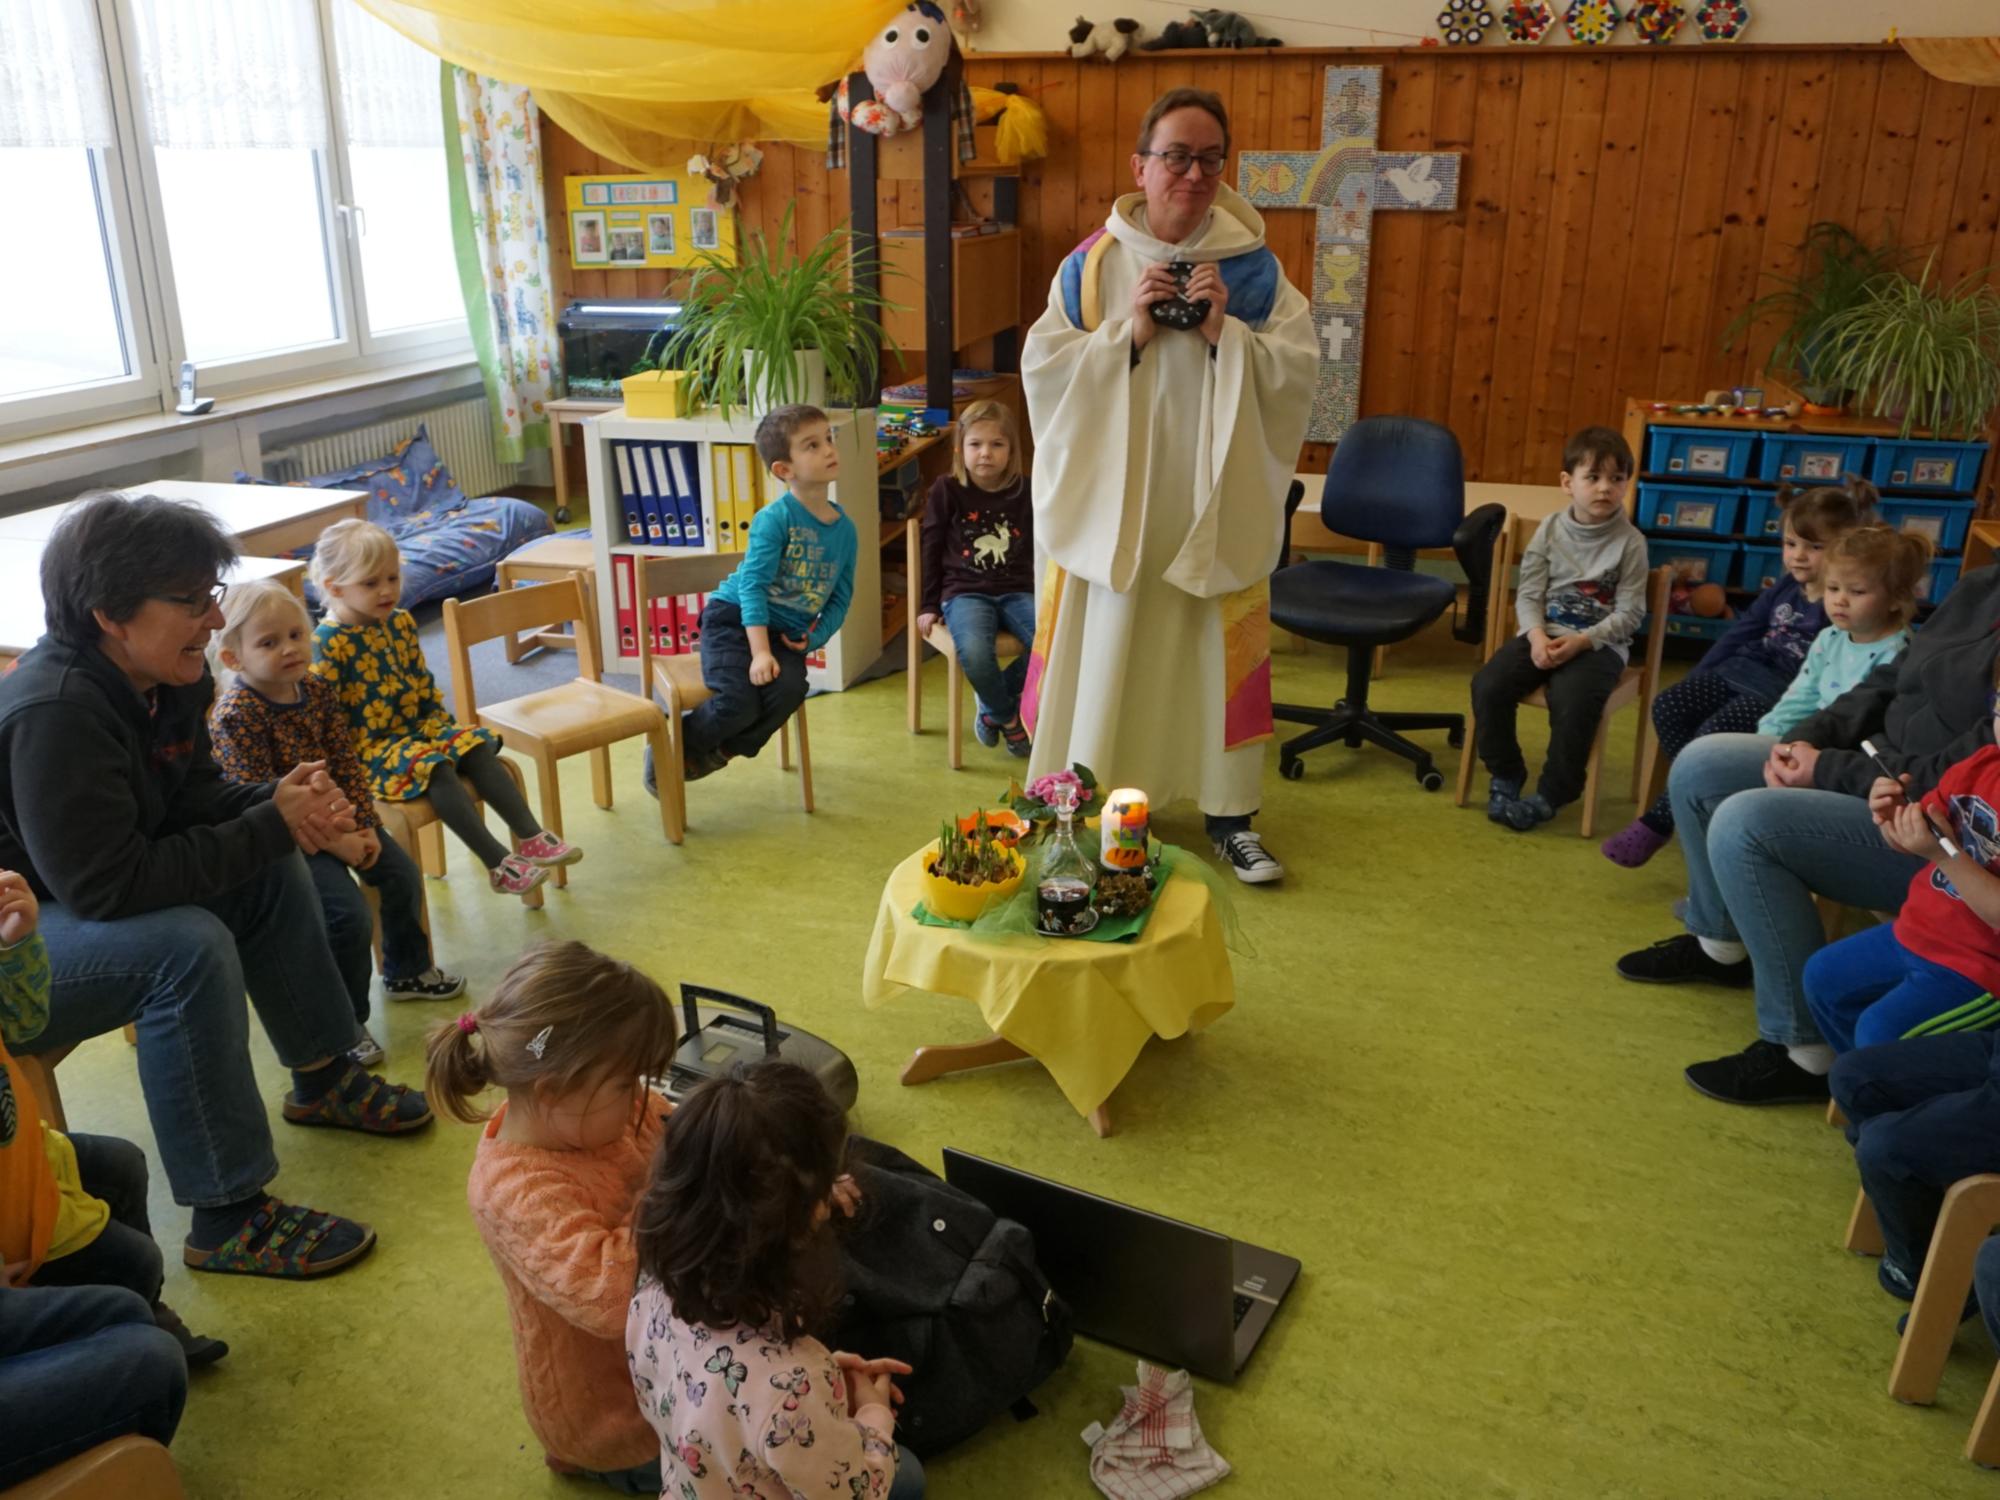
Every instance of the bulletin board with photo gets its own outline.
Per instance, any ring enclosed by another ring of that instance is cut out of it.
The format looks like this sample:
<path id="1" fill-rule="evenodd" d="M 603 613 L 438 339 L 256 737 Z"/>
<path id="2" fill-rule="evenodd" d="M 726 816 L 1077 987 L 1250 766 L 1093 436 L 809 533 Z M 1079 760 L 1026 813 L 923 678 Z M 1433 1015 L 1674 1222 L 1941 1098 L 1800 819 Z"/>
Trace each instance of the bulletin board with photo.
<path id="1" fill-rule="evenodd" d="M 578 266 L 614 269 L 692 267 L 703 254 L 713 254 L 732 264 L 737 254 L 733 211 L 708 204 L 706 178 L 633 174 L 596 176 L 580 175 L 564 177 L 571 261 Z"/>

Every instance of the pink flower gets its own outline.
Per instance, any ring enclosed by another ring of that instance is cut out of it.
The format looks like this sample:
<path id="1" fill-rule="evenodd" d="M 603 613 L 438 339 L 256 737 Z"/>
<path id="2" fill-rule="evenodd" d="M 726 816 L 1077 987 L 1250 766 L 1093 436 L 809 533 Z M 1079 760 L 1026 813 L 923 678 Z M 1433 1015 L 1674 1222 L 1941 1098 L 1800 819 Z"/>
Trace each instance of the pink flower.
<path id="1" fill-rule="evenodd" d="M 1068 770 L 1046 775 L 1035 780 L 1027 787 L 1026 794 L 1030 799 L 1053 805 L 1059 788 L 1074 788 L 1079 802 L 1084 800 L 1082 784 L 1074 772 Z"/>

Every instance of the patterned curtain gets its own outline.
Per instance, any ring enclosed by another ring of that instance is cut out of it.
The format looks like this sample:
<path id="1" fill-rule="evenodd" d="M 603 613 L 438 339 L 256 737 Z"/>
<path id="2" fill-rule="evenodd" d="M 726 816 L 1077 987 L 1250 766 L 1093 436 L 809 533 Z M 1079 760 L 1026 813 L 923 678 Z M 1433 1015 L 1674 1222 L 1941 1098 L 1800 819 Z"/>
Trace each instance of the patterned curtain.
<path id="1" fill-rule="evenodd" d="M 505 463 L 522 463 L 529 450 L 549 448 L 549 425 L 544 408 L 560 381 L 559 350 L 544 222 L 538 112 L 527 89 L 494 81 L 443 63 L 443 101 L 447 150 L 456 141 L 460 166 L 449 174 L 454 240 L 469 323 L 494 418 L 496 455 Z"/>

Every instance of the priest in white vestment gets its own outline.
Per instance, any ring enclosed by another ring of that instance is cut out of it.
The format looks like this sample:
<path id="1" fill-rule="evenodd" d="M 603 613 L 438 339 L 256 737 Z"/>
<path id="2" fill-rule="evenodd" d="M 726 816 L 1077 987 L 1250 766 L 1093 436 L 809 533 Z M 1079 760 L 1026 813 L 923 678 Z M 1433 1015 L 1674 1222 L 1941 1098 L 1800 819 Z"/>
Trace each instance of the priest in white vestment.
<path id="1" fill-rule="evenodd" d="M 1035 541 L 1048 560 L 1023 712 L 1033 735 L 1031 778 L 1085 763 L 1104 785 L 1143 788 L 1155 809 L 1188 797 L 1198 802 L 1217 853 L 1251 884 L 1278 879 L 1284 871 L 1250 826 L 1259 806 L 1265 741 L 1272 737 L 1268 577 L 1280 553 L 1284 498 L 1308 427 L 1318 351 L 1309 306 L 1264 245 L 1262 217 L 1220 179 L 1230 143 L 1225 109 L 1214 93 L 1175 88 L 1149 109 L 1131 165 L 1141 192 L 1120 197 L 1105 225 L 1065 260 L 1023 351 L 1023 381 L 1035 439 Z M 1184 302 L 1210 305 L 1198 326 L 1180 330 L 1157 321 L 1149 309 L 1183 296 L 1169 265 L 1187 266 Z"/>

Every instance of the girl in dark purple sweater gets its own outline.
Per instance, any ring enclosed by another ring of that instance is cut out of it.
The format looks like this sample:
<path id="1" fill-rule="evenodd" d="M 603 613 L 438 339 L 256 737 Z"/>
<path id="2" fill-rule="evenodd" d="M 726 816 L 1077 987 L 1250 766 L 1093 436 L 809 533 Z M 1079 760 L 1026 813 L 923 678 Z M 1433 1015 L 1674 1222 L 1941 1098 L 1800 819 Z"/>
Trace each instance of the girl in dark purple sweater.
<path id="1" fill-rule="evenodd" d="M 1824 553 L 1845 533 L 1876 521 L 1877 490 L 1864 480 L 1850 475 L 1842 488 L 1816 488 L 1785 501 L 1783 528 L 1783 571 L 1715 643 L 1686 677 L 1654 698 L 1653 722 L 1668 762 L 1697 737 L 1719 733 L 1754 733 L 1758 722 L 1782 696 L 1828 618 L 1820 602 Z M 1644 864 L 1671 840 L 1675 826 L 1669 798 L 1664 792 L 1639 818 L 1600 845 L 1603 854 L 1617 864 L 1634 869 Z"/>

